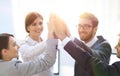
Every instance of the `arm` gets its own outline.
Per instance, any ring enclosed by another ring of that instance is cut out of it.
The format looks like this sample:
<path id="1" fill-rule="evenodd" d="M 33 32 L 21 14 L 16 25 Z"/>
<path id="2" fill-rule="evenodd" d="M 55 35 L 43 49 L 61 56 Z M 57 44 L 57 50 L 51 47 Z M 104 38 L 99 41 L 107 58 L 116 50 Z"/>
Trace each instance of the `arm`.
<path id="1" fill-rule="evenodd" d="M 91 57 L 92 55 L 88 52 L 82 48 L 74 42 L 70 40 L 64 47 L 65 51 L 67 51 L 75 60 L 77 62 L 83 67 L 86 67 L 87 66 L 87 62 L 88 64 L 89 62 L 91 59 Z M 64 42 L 64 41 L 63 40 L 63 42 Z"/>
<path id="2" fill-rule="evenodd" d="M 120 62 L 117 62 L 111 65 L 111 66 L 104 62 L 99 58 L 94 55 L 92 56 L 88 56 L 92 58 L 90 60 L 86 60 L 88 61 L 85 65 L 85 66 L 89 65 L 88 66 L 93 67 L 93 71 L 95 75 L 96 76 L 119 76 L 120 74 Z M 80 45 L 80 47 L 85 48 L 86 53 L 88 51 L 91 55 L 95 53 L 91 52 L 93 51 L 88 48 L 90 47 L 88 47 L 83 43 L 78 40 L 79 39 L 74 39 L 75 44 Z M 102 43 L 102 48 L 107 48 L 102 50 L 108 50 L 106 51 L 101 51 L 104 52 L 104 54 L 101 54 L 104 56 L 105 52 L 106 53 L 109 59 L 111 52 L 111 48 L 109 44 L 108 43 L 104 43 L 104 46 Z M 85 57 L 84 58 L 84 59 L 82 59 L 81 58 L 82 62 L 79 62 L 79 64 L 82 64 Z M 78 53 L 80 52 L 76 53 L 76 56 Z M 72 45 L 71 48 L 73 48 L 72 46 L 74 45 Z M 74 50 L 76 48 L 72 49 Z M 80 56 L 81 55 L 77 56 L 80 57 Z M 108 59 L 106 58 L 105 58 L 106 60 Z M 73 52 L 72 54 L 74 54 Z M 80 60 L 79 58 L 78 60 Z M 92 63 L 92 66 L 91 65 Z"/>
<path id="3" fill-rule="evenodd" d="M 17 65 L 18 69 L 18 71 L 21 71 L 19 72 L 26 76 L 30 76 L 37 73 L 45 70 L 49 68 L 54 64 L 56 57 L 56 53 L 57 51 L 56 46 L 58 42 L 56 39 L 48 39 L 47 42 L 46 47 L 47 47 L 44 53 L 44 56 L 39 56 L 39 58 L 38 58 L 34 61 L 25 62 L 21 64 L 19 64 Z"/>
<path id="4" fill-rule="evenodd" d="M 45 42 L 41 42 L 33 46 L 32 45 L 30 46 L 27 42 L 20 46 L 19 50 L 22 56 L 23 61 L 27 61 L 33 59 L 34 59 L 34 57 L 38 56 L 42 53 L 43 53 L 44 50 L 45 52 L 45 48 L 46 42 L 44 41 Z"/>
<path id="5" fill-rule="evenodd" d="M 93 54 L 91 48 L 90 48 L 87 46 L 81 41 L 76 38 L 74 38 L 74 43 L 75 43 L 82 48 L 84 48 L 84 50 L 88 52 L 92 55 Z"/>
<path id="6" fill-rule="evenodd" d="M 65 48 L 65 49 L 76 61 L 77 62 L 84 68 L 84 67 L 89 66 L 93 68 L 94 75 L 97 76 L 119 76 L 120 74 L 120 62 L 117 62 L 111 65 L 111 66 L 106 63 L 102 61 L 98 58 L 97 58 L 94 56 L 93 56 L 89 53 L 87 51 L 91 51 L 89 50 L 85 50 L 86 52 L 82 52 L 84 51 L 84 49 L 80 48 L 79 45 L 75 45 L 79 43 L 75 43 L 71 41 L 69 41 L 64 48 Z"/>
<path id="7" fill-rule="evenodd" d="M 92 47 L 94 49 L 91 49 L 82 42 L 76 38 L 74 40 L 75 43 L 87 51 L 92 55 L 93 55 L 103 61 L 107 63 L 109 63 L 110 58 L 111 54 L 111 48 L 110 44 L 106 41 L 104 41 L 95 45 L 96 46 Z"/>
<path id="8" fill-rule="evenodd" d="M 109 65 L 106 63 L 102 61 L 97 58 L 93 58 L 95 59 L 92 61 L 92 64 L 95 76 L 119 76 L 120 74 L 120 62 L 116 62 L 111 65 Z"/>

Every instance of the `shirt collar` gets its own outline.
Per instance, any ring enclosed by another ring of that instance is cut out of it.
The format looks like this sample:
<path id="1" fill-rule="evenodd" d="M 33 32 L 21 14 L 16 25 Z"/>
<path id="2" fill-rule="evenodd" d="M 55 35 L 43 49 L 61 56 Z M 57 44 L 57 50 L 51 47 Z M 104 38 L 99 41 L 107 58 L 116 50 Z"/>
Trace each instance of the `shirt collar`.
<path id="1" fill-rule="evenodd" d="M 34 40 L 29 36 L 28 36 L 26 40 L 26 42 L 27 42 L 32 45 L 34 45 L 38 43 L 38 42 Z"/>
<path id="2" fill-rule="evenodd" d="M 97 40 L 98 40 L 96 36 L 92 39 L 92 40 L 85 44 L 89 47 L 92 47 L 93 43 L 94 45 Z"/>

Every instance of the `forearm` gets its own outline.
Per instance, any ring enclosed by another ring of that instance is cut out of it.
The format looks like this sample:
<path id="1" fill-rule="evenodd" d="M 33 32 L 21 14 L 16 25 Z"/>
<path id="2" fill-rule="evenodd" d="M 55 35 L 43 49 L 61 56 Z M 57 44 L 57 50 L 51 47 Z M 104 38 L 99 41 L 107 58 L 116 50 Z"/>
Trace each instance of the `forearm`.
<path id="1" fill-rule="evenodd" d="M 19 65 L 19 69 L 23 72 L 24 69 L 24 74 L 27 76 L 31 76 L 33 74 L 38 73 L 45 70 L 49 68 L 55 63 L 56 57 L 56 53 L 57 51 L 56 46 L 58 41 L 53 39 L 49 39 L 51 40 L 47 40 L 47 45 L 45 45 L 49 48 L 46 48 L 46 50 L 43 56 L 40 55 L 40 56 L 33 61 L 30 61 L 26 63 Z M 26 75 L 27 74 L 29 75 Z"/>
<path id="2" fill-rule="evenodd" d="M 68 42 L 66 46 L 64 48 L 75 60 L 75 61 L 81 65 L 83 67 L 84 67 L 88 64 L 86 63 L 90 61 L 92 56 L 87 52 L 83 49 L 71 41 L 69 42 Z"/>
<path id="3" fill-rule="evenodd" d="M 93 62 L 92 60 L 90 64 L 92 65 L 93 71 L 95 76 L 111 76 L 109 75 L 110 73 L 109 74 L 110 70 L 108 69 L 109 67 L 110 66 L 99 59 L 94 57 L 93 60 Z"/>
<path id="4" fill-rule="evenodd" d="M 79 46 L 85 50 L 85 51 L 90 53 L 92 56 L 93 53 L 91 49 L 92 48 L 90 48 L 85 44 L 81 41 L 76 38 L 73 39 L 75 40 L 73 40 L 75 44 Z"/>
<path id="5" fill-rule="evenodd" d="M 45 48 L 46 42 L 41 42 L 33 46 L 32 44 L 31 47 L 28 43 L 24 43 L 26 44 L 20 46 L 19 50 L 21 54 L 23 61 L 28 61 L 32 59 L 35 59 L 33 58 L 38 56 L 45 51 Z"/>
<path id="6" fill-rule="evenodd" d="M 120 74 L 119 70 L 120 72 L 120 65 L 119 67 L 120 63 L 119 61 L 115 62 L 111 65 L 108 64 L 97 58 L 92 58 L 94 59 L 91 64 L 92 64 L 93 69 L 95 76 L 119 76 Z"/>

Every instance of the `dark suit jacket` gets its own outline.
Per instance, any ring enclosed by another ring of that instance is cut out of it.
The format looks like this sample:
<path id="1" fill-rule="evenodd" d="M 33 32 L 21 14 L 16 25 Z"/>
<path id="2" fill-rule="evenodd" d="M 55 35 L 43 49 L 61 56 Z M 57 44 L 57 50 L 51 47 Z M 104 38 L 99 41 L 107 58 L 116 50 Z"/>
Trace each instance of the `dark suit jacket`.
<path id="1" fill-rule="evenodd" d="M 89 63 L 90 60 L 91 62 L 91 56 L 94 55 L 94 57 L 97 57 L 102 60 L 108 63 L 109 63 L 109 61 L 111 53 L 111 48 L 108 42 L 107 43 L 105 39 L 98 39 L 98 40 L 95 44 L 95 45 L 91 47 L 94 49 L 92 49 L 88 47 L 83 43 L 81 42 L 77 39 L 76 39 L 73 41 L 68 42 L 68 44 L 63 48 L 75 59 L 76 63 L 75 61 L 75 68 L 74 73 L 75 75 L 73 76 L 93 76 L 94 74 L 93 70 L 92 69 L 91 64 L 87 64 Z M 100 38 L 102 38 L 101 36 Z"/>

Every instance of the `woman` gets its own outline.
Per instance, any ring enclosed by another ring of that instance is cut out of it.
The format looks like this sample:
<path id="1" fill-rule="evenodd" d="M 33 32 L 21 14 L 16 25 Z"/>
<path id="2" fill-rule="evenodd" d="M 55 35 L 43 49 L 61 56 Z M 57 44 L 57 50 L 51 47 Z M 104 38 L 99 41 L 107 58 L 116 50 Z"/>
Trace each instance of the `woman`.
<path id="1" fill-rule="evenodd" d="M 46 41 L 43 41 L 42 37 L 41 39 L 41 34 L 43 31 L 43 19 L 42 15 L 38 14 L 40 13 L 35 12 L 31 12 L 26 16 L 25 23 L 25 27 L 26 31 L 28 34 L 28 35 L 24 43 L 20 45 L 20 49 L 19 50 L 21 54 L 21 56 L 24 62 L 31 60 L 35 60 L 41 53 L 43 53 L 44 50 L 45 52 L 46 45 Z M 38 74 L 32 76 L 52 76 L 53 73 L 52 73 L 51 69 L 48 69 L 48 70 L 41 72 Z"/>

